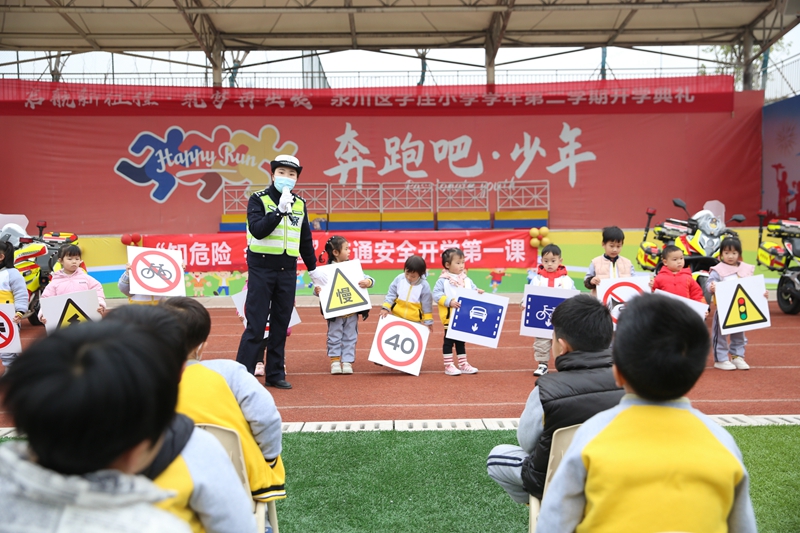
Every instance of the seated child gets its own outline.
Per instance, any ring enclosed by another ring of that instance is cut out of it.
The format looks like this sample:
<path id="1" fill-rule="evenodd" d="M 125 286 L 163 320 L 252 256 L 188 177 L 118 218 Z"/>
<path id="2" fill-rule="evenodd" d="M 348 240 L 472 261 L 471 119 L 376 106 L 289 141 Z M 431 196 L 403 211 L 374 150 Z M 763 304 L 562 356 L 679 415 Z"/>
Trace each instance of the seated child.
<path id="1" fill-rule="evenodd" d="M 596 299 L 584 293 L 566 300 L 557 306 L 552 316 L 556 354 L 555 365 L 558 372 L 545 374 L 539 378 L 520 418 L 517 435 L 520 446 L 499 445 L 491 451 L 487 461 L 488 474 L 518 503 L 525 504 L 529 502 L 529 494 L 541 499 L 549 460 L 552 435 L 558 429 L 581 423 L 598 413 L 618 404 L 624 391 L 615 384 L 609 347 L 614 332 L 610 311 Z"/>
<path id="2" fill-rule="evenodd" d="M 177 412 L 163 435 L 163 445 L 150 466 L 141 473 L 161 488 L 175 492 L 174 496 L 155 504 L 188 523 L 193 532 L 222 533 L 256 532 L 257 525 L 252 510 L 252 501 L 249 492 L 245 491 L 236 471 L 225 450 L 216 438 L 207 432 L 196 428 L 192 419 Z M 171 347 L 170 360 L 179 370 L 186 364 L 187 351 L 186 334 L 174 314 L 160 306 L 125 305 L 114 309 L 105 315 L 104 321 L 114 321 L 135 324 L 158 336 Z"/>
<path id="3" fill-rule="evenodd" d="M 593 259 L 584 278 L 584 286 L 592 291 L 592 295 L 596 295 L 597 287 L 602 279 L 613 278 L 630 277 L 634 275 L 634 268 L 632 262 L 620 255 L 625 236 L 623 231 L 617 226 L 603 228 L 602 235 L 602 242 L 604 254 Z"/>
<path id="4" fill-rule="evenodd" d="M 433 319 L 432 308 L 433 302 L 432 293 L 426 279 L 427 264 L 421 256 L 410 256 L 404 263 L 404 272 L 394 279 L 389 288 L 379 315 L 384 318 L 390 314 L 412 322 L 422 323 L 432 331 L 433 327 Z"/>
<path id="5" fill-rule="evenodd" d="M 28 439 L 0 444 L 0 498 L 3 508 L 0 531 L 34 531 L 42 533 L 190 533 L 189 527 L 182 521 L 151 505 L 172 495 L 136 473 L 149 465 L 161 446 L 161 436 L 174 415 L 178 391 L 179 368 L 170 362 L 170 348 L 144 329 L 128 324 L 102 322 L 73 325 L 38 341 L 25 350 L 0 380 L 0 395 L 4 397 L 3 408 L 11 414 L 19 431 Z"/>
<path id="6" fill-rule="evenodd" d="M 574 290 L 576 286 L 562 263 L 561 249 L 556 245 L 550 244 L 541 249 L 541 263 L 538 267 L 537 273 L 530 279 L 529 284 L 535 286 Z M 535 359 L 539 364 L 533 375 L 540 376 L 547 373 L 551 350 L 552 340 L 543 338 L 536 338 L 533 345 Z M 521 306 L 526 307 L 524 298 Z"/>
<path id="7" fill-rule="evenodd" d="M 282 445 L 282 421 L 272 396 L 243 365 L 234 361 L 221 359 L 201 361 L 203 350 L 211 328 L 211 318 L 204 306 L 194 299 L 185 297 L 175 297 L 158 304 L 173 313 L 184 325 L 189 355 L 181 380 L 177 411 L 190 417 L 196 423 L 211 423 L 232 429 L 239 432 L 253 499 L 265 502 L 285 498 L 285 472 L 281 457 Z"/>
<path id="8" fill-rule="evenodd" d="M 662 295 L 644 295 L 630 301 L 618 320 L 613 353 L 615 379 L 627 392 L 618 406 L 594 416 L 579 428 L 549 486 L 541 508 L 537 529 L 548 533 L 597 532 L 633 533 L 670 531 L 756 533 L 756 523 L 749 494 L 749 479 L 740 452 L 732 436 L 708 417 L 692 407 L 684 395 L 690 391 L 704 370 L 710 346 L 708 331 L 702 319 L 685 304 Z M 670 317 L 667 328 L 663 317 Z"/>
<path id="9" fill-rule="evenodd" d="M 82 291 L 93 290 L 97 292 L 99 306 L 97 310 L 101 315 L 105 312 L 106 304 L 102 285 L 95 279 L 87 274 L 81 266 L 81 249 L 75 244 L 62 246 L 59 251 L 58 260 L 62 268 L 54 272 L 51 280 L 41 294 L 41 298 L 63 295 Z M 44 325 L 46 320 L 40 313 L 39 318 Z"/>

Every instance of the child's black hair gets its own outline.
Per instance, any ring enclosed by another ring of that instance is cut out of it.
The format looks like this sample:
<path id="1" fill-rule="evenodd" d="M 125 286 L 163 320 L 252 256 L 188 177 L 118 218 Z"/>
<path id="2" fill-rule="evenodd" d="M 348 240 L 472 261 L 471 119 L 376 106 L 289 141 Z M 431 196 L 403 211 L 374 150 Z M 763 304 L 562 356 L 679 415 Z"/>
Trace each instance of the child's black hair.
<path id="1" fill-rule="evenodd" d="M 555 308 L 551 316 L 554 332 L 554 339 L 562 339 L 568 343 L 574 351 L 598 352 L 606 349 L 610 346 L 613 334 L 613 324 L 609 309 L 595 298 L 587 294 L 582 294 L 565 300 Z"/>
<path id="2" fill-rule="evenodd" d="M 318 262 L 326 264 L 325 257 L 327 254 L 327 264 L 331 264 L 335 261 L 334 251 L 341 252 L 344 244 L 347 243 L 346 238 L 339 236 L 331 236 L 326 242 L 324 248 L 324 252 L 319 255 Z"/>
<path id="3" fill-rule="evenodd" d="M 447 268 L 447 264 L 453 261 L 454 257 L 459 257 L 463 258 L 465 256 L 463 251 L 458 248 L 449 248 L 444 251 L 441 256 L 442 262 L 442 267 Z"/>
<path id="4" fill-rule="evenodd" d="M 62 259 L 65 257 L 72 257 L 76 256 L 78 257 L 82 257 L 82 252 L 79 246 L 72 244 L 63 244 L 59 249 L 57 259 Z"/>
<path id="5" fill-rule="evenodd" d="M 414 255 L 407 258 L 404 265 L 404 272 L 412 272 L 416 273 L 421 277 L 425 275 L 427 270 L 427 266 L 425 260 L 421 256 Z"/>
<path id="6" fill-rule="evenodd" d="M 195 299 L 186 297 L 173 297 L 162 301 L 158 304 L 172 313 L 183 326 L 186 341 L 187 353 L 197 348 L 209 338 L 211 326 L 211 318 L 209 313 L 205 307 Z"/>
<path id="7" fill-rule="evenodd" d="M 0 395 L 4 395 L 4 405 L 12 417 L 19 431 L 25 435 L 33 455 L 40 466 L 67 475 L 82 475 L 107 468 L 120 456 L 146 440 L 155 445 L 174 416 L 178 393 L 179 371 L 169 357 L 169 347 L 145 329 L 116 321 L 104 321 L 78 324 L 57 331 L 28 347 L 0 379 Z"/>
<path id="8" fill-rule="evenodd" d="M 14 248 L 11 242 L 7 241 L 0 241 L 0 253 L 4 255 L 2 262 L 0 262 L 0 268 L 6 268 L 10 269 L 14 268 Z"/>
<path id="9" fill-rule="evenodd" d="M 156 336 L 170 347 L 171 359 L 176 366 L 180 370 L 185 363 L 188 353 L 193 347 L 187 347 L 187 338 L 184 326 L 172 312 L 160 306 L 144 305 L 124 305 L 112 309 L 104 315 L 103 320 L 107 320 L 130 324 L 146 329 L 150 333 Z"/>
<path id="10" fill-rule="evenodd" d="M 616 226 L 612 226 L 603 228 L 602 235 L 602 243 L 604 244 L 608 242 L 617 242 L 624 243 L 625 236 L 623 230 Z"/>
<path id="11" fill-rule="evenodd" d="M 678 247 L 674 245 L 666 245 L 663 249 L 661 253 L 661 258 L 662 262 L 666 261 L 669 255 L 670 254 L 676 252 L 681 252 L 682 254 L 682 250 Z"/>
<path id="12" fill-rule="evenodd" d="M 659 294 L 645 294 L 630 301 L 622 312 L 618 321 L 612 357 L 617 369 L 637 395 L 652 401 L 663 401 L 676 399 L 686 394 L 695 384 L 704 370 L 710 347 L 709 333 L 704 322 L 695 311 L 681 302 Z"/>
<path id="13" fill-rule="evenodd" d="M 541 249 L 540 257 L 544 258 L 548 254 L 552 254 L 557 257 L 561 257 L 562 253 L 561 248 L 554 244 L 550 244 Z"/>
<path id="14" fill-rule="evenodd" d="M 738 252 L 740 261 L 742 258 L 742 247 L 741 242 L 738 238 L 734 237 L 726 237 L 721 241 L 720 251 L 730 250 L 732 249 Z"/>

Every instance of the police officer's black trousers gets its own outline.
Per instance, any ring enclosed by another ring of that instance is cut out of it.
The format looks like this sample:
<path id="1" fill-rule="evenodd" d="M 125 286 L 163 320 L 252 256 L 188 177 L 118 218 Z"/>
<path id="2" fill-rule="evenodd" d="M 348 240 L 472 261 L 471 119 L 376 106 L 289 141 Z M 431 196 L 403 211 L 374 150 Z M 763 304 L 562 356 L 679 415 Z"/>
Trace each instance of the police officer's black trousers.
<path id="1" fill-rule="evenodd" d="M 285 380 L 285 344 L 288 327 L 294 305 L 297 275 L 296 268 L 288 269 L 269 269 L 270 256 L 266 254 L 258 254 L 248 251 L 248 292 L 245 305 L 245 316 L 247 320 L 247 326 L 241 338 L 236 361 L 245 366 L 250 373 L 254 373 L 256 364 L 262 358 L 260 349 L 266 324 L 269 316 L 270 329 L 267 341 L 267 354 L 265 368 L 265 381 L 270 382 Z"/>

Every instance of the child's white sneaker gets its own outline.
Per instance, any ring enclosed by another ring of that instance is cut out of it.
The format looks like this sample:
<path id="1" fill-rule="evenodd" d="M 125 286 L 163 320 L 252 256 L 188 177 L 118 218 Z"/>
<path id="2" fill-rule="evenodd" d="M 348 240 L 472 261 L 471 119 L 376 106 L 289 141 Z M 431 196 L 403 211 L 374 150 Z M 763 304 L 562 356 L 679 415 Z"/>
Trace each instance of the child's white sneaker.
<path id="1" fill-rule="evenodd" d="M 462 374 L 474 374 L 478 372 L 477 368 L 471 366 L 468 362 L 464 362 L 464 363 L 459 364 L 459 368 Z"/>
<path id="2" fill-rule="evenodd" d="M 721 362 L 715 362 L 714 364 L 714 368 L 722 370 L 730 371 L 731 370 L 735 370 L 738 368 L 730 361 L 725 361 Z"/>
<path id="3" fill-rule="evenodd" d="M 352 364 L 347 362 L 345 362 L 341 364 L 341 370 L 342 374 L 353 374 L 353 371 Z"/>
<path id="4" fill-rule="evenodd" d="M 541 376 L 548 373 L 548 367 L 547 363 L 540 363 L 537 368 L 533 373 L 534 376 Z"/>
<path id="5" fill-rule="evenodd" d="M 341 374 L 343 373 L 342 366 L 339 361 L 331 363 L 331 373 L 332 375 Z"/>
<path id="6" fill-rule="evenodd" d="M 462 373 L 455 365 L 451 363 L 445 367 L 445 374 L 449 376 L 457 376 L 461 374 Z"/>
<path id="7" fill-rule="evenodd" d="M 263 363 L 259 361 L 256 365 L 254 375 L 257 376 L 264 376 L 265 374 L 265 368 Z"/>
<path id="8" fill-rule="evenodd" d="M 732 364 L 734 365 L 736 369 L 741 370 L 749 370 L 750 368 L 748 364 L 746 363 L 744 358 L 739 356 L 733 356 L 731 360 Z"/>

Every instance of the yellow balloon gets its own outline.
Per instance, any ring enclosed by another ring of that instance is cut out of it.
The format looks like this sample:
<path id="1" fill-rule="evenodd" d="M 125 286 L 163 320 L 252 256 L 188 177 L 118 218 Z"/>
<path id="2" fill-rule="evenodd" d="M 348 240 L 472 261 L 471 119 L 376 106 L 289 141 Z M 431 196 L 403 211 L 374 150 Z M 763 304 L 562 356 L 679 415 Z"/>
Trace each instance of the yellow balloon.
<path id="1" fill-rule="evenodd" d="M 539 234 L 539 230 L 536 228 L 531 228 L 529 232 L 530 237 L 534 238 L 538 236 Z"/>
<path id="2" fill-rule="evenodd" d="M 530 241 L 530 246 L 534 248 L 538 248 L 540 245 L 540 240 L 537 238 L 532 238 Z"/>
<path id="3" fill-rule="evenodd" d="M 545 226 L 539 228 L 539 235 L 542 237 L 546 237 L 549 233 L 549 228 Z"/>
<path id="4" fill-rule="evenodd" d="M 545 237 L 541 239 L 541 246 L 544 247 L 550 244 L 551 244 L 551 240 L 549 238 Z"/>

